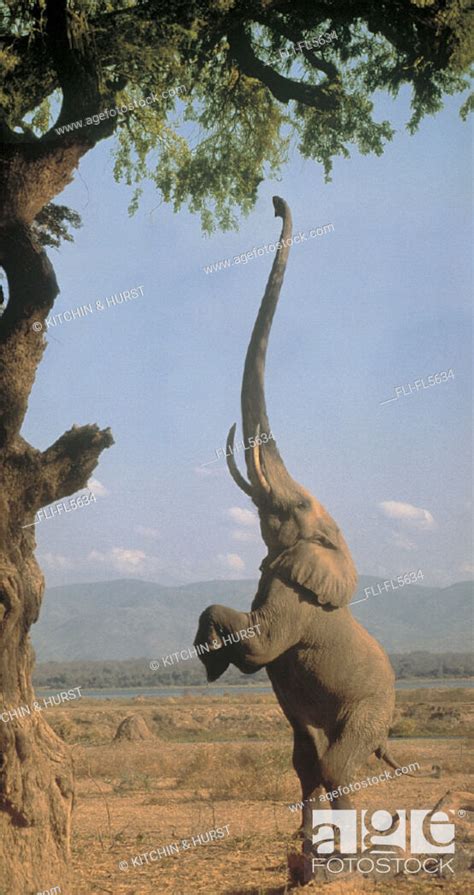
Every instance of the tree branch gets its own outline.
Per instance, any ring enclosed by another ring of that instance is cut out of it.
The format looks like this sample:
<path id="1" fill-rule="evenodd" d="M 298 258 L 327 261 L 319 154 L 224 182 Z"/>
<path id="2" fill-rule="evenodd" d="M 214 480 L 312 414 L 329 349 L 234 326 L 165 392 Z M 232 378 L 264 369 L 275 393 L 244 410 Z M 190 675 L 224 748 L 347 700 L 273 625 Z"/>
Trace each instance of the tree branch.
<path id="1" fill-rule="evenodd" d="M 101 452 L 115 444 L 110 428 L 102 429 L 95 425 L 74 426 L 60 437 L 53 445 L 39 455 L 39 463 L 38 478 L 27 506 L 34 511 L 62 497 L 67 496 L 86 486 L 89 479 L 97 464 Z"/>
<path id="2" fill-rule="evenodd" d="M 281 20 L 273 19 L 269 20 L 264 16 L 254 19 L 267 27 L 267 28 L 276 32 L 293 44 L 302 43 L 305 39 L 300 31 L 288 25 Z M 309 63 L 315 68 L 326 74 L 328 78 L 335 81 L 341 77 L 335 64 L 316 55 L 313 49 L 307 49 L 303 47 L 301 51 Z M 316 27 L 316 24 L 311 27 Z"/>
<path id="3" fill-rule="evenodd" d="M 69 182 L 81 156 L 102 137 L 114 130 L 114 120 L 104 121 L 97 127 L 85 127 L 79 131 L 58 135 L 54 127 L 40 140 L 29 142 L 27 135 L 19 145 L 17 135 L 0 148 L 0 190 L 4 200 L 0 218 L 0 263 L 6 271 L 9 287 L 9 302 L 0 323 L 0 449 L 10 443 L 19 432 L 27 409 L 28 398 L 45 345 L 42 333 L 43 324 L 59 290 L 53 269 L 44 251 L 33 238 L 30 225 L 41 210 Z M 73 11 L 66 0 L 46 0 L 46 43 L 63 92 L 63 101 L 58 123 L 82 115 L 95 114 L 102 106 L 100 66 L 85 15 Z"/>
<path id="4" fill-rule="evenodd" d="M 5 107 L 8 114 L 14 103 L 16 113 L 21 118 L 36 109 L 44 99 L 51 95 L 58 86 L 57 75 L 52 65 L 42 37 L 30 34 L 20 36 L 1 33 L 0 39 L 4 49 L 13 51 L 19 60 L 13 69 L 5 74 L 4 83 L 4 92 L 10 100 Z"/>
<path id="5" fill-rule="evenodd" d="M 31 33 L 20 36 L 1 31 L 0 39 L 3 49 L 12 51 L 18 58 L 18 62 L 11 71 L 6 72 L 3 85 L 5 94 L 15 98 L 15 112 L 21 118 L 34 110 L 61 85 L 48 45 L 43 34 Z M 141 11 L 135 6 L 128 9 L 106 11 L 89 19 L 90 27 L 89 32 L 93 31 L 95 48 L 99 56 L 102 67 L 114 65 L 116 57 L 116 45 L 127 26 L 132 25 Z M 135 48 L 138 52 L 141 48 L 141 41 L 137 40 Z M 143 6 L 142 17 L 147 13 Z M 78 117 L 74 110 L 73 117 Z"/>
<path id="6" fill-rule="evenodd" d="M 268 65 L 262 62 L 256 55 L 251 44 L 250 39 L 243 26 L 239 24 L 231 29 L 228 34 L 230 52 L 233 58 L 238 64 L 241 71 L 246 75 L 260 80 L 270 91 L 277 100 L 284 103 L 294 100 L 322 111 L 333 110 L 338 106 L 336 97 L 322 86 L 318 85 L 312 85 L 294 81 L 281 75 Z"/>
<path id="7" fill-rule="evenodd" d="M 17 53 L 21 44 L 30 63 L 26 66 L 24 58 L 7 79 L 6 88 L 15 91 L 15 86 L 24 79 L 31 78 L 31 67 L 37 74 L 33 88 L 24 92 L 27 98 L 19 101 L 18 107 L 13 112 L 16 122 L 33 109 L 57 87 L 61 88 L 63 96 L 61 108 L 57 121 L 39 141 L 62 145 L 83 144 L 86 150 L 113 133 L 118 123 L 112 118 L 103 120 L 97 125 L 83 125 L 80 129 L 58 135 L 57 130 L 65 125 L 100 113 L 106 107 L 115 103 L 115 92 L 108 82 L 104 90 L 101 61 L 104 57 L 104 47 L 99 54 L 96 44 L 94 28 L 84 13 L 71 10 L 67 0 L 46 0 L 45 34 L 31 39 L 30 35 L 16 40 L 12 47 Z M 1 125 L 3 143 L 31 143 L 34 138 L 28 133 L 21 134 L 8 128 L 4 121 Z"/>
<path id="8" fill-rule="evenodd" d="M 67 0 L 46 0 L 46 41 L 63 95 L 63 102 L 56 126 L 83 117 L 97 113 L 100 109 L 100 66 L 95 47 L 92 29 L 89 27 L 86 15 L 75 11 L 70 8 Z"/>
<path id="9" fill-rule="evenodd" d="M 324 60 L 315 54 L 313 50 L 305 48 L 302 48 L 302 53 L 307 60 L 312 66 L 312 67 L 325 73 L 330 80 L 334 82 L 340 80 L 340 75 L 336 66 L 332 62 Z"/>

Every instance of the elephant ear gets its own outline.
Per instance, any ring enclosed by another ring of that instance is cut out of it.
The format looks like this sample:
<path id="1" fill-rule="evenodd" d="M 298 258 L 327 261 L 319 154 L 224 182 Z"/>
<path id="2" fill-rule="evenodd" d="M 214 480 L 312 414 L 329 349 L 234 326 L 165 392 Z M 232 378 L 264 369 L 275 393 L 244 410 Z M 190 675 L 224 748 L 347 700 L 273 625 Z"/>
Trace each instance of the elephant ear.
<path id="1" fill-rule="evenodd" d="M 311 592 L 319 604 L 328 604 L 335 608 L 341 608 L 348 604 L 355 590 L 357 582 L 357 574 L 348 549 L 340 533 L 338 533 L 336 545 L 335 538 L 331 540 L 322 532 L 311 540 L 300 540 L 291 548 L 284 551 L 271 563 L 270 568 L 282 578 Z"/>

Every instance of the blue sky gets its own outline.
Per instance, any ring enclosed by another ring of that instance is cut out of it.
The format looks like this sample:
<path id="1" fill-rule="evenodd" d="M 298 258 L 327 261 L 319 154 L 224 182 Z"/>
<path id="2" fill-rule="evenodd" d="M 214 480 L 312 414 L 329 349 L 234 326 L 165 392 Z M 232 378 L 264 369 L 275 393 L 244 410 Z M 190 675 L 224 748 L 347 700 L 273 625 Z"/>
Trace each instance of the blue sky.
<path id="1" fill-rule="evenodd" d="M 92 302 L 94 314 L 50 328 L 49 344 L 34 387 L 23 435 L 42 450 L 73 424 L 95 423 L 112 428 L 116 445 L 103 454 L 95 474 L 97 503 L 37 524 L 38 555 L 49 585 L 132 576 L 169 584 L 215 578 L 256 577 L 264 550 L 250 501 L 235 487 L 222 460 L 210 464 L 233 422 L 240 421 L 240 383 L 246 347 L 272 261 L 268 255 L 206 275 L 204 266 L 278 239 L 280 224 L 273 216 L 271 195 L 283 195 L 292 209 L 295 231 L 332 223 L 335 231 L 293 247 L 273 328 L 267 366 L 267 402 L 273 431 L 290 473 L 324 503 L 343 530 L 360 573 L 386 577 L 421 568 L 425 584 L 445 585 L 472 577 L 471 388 L 470 131 L 459 119 L 460 98 L 448 99 L 443 112 L 422 122 L 419 132 L 411 137 L 403 128 L 408 116 L 408 94 L 396 101 L 380 98 L 378 116 L 391 118 L 398 131 L 382 157 L 358 155 L 335 162 L 332 183 L 325 185 L 321 166 L 294 155 L 278 179 L 261 184 L 257 206 L 236 232 L 204 237 L 198 218 L 184 210 L 175 215 L 148 184 L 136 217 L 128 218 L 129 189 L 113 182 L 110 140 L 84 157 L 75 180 L 59 199 L 79 211 L 84 222 L 73 243 L 51 253 L 61 289 L 54 314 Z M 384 404 L 397 388 L 451 369 L 450 379 Z M 142 284 L 143 296 L 118 306 L 106 307 L 106 297 Z"/>

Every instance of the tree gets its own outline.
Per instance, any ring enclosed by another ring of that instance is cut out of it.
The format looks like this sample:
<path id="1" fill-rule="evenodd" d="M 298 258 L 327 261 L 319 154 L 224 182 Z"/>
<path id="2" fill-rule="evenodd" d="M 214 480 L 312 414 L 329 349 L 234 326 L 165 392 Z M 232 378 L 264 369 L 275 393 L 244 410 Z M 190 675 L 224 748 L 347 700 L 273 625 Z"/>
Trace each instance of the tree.
<path id="1" fill-rule="evenodd" d="M 75 212 L 52 201 L 71 180 L 81 158 L 101 140 L 115 136 L 115 175 L 136 187 L 131 209 L 136 208 L 142 179 L 150 176 L 162 197 L 177 209 L 185 203 L 201 216 L 204 229 L 236 227 L 236 209 L 247 213 L 254 204 L 261 179 L 279 169 L 294 143 L 304 157 L 320 162 L 329 178 L 333 156 L 348 154 L 351 143 L 361 151 L 380 153 L 393 132 L 388 121 L 374 121 L 371 95 L 382 88 L 395 95 L 404 83 L 413 89 L 411 129 L 415 129 L 423 115 L 440 109 L 444 95 L 463 90 L 469 56 L 467 6 L 464 0 L 328 0 L 309 4 L 306 0 L 122 0 L 11 0 L 1 3 L 0 67 L 2 72 L 0 127 L 0 186 L 3 202 L 0 218 L 0 263 L 7 277 L 8 297 L 0 323 L 0 687 L 3 714 L 0 723 L 0 880 L 10 895 L 44 889 L 43 855 L 48 855 L 48 878 L 67 889 L 73 782 L 69 754 L 39 711 L 17 717 L 12 710 L 35 704 L 30 674 L 33 660 L 28 631 L 39 615 L 45 581 L 34 556 L 36 510 L 85 486 L 103 450 L 113 443 L 111 432 L 92 425 L 71 428 L 44 452 L 33 448 L 20 434 L 36 372 L 46 346 L 44 330 L 59 288 L 44 246 L 58 246 L 80 222 Z"/>

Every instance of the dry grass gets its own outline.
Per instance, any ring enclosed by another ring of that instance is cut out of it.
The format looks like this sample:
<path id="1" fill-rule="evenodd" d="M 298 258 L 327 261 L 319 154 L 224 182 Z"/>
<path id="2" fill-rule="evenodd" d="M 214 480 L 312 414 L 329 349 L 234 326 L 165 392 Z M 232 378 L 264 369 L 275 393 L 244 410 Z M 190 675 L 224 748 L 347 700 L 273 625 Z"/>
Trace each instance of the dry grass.
<path id="1" fill-rule="evenodd" d="M 73 746 L 77 779 L 77 801 L 73 841 L 73 853 L 77 884 L 74 895 L 156 895 L 282 895 L 287 889 L 287 850 L 300 819 L 287 806 L 300 798 L 298 781 L 291 765 L 291 733 L 272 695 L 251 694 L 243 696 L 206 696 L 178 698 L 101 701 L 85 700 L 50 713 L 49 719 Z M 369 808 L 430 807 L 449 789 L 468 790 L 474 773 L 474 758 L 464 735 L 455 739 L 402 739 L 391 743 L 391 751 L 403 765 L 417 760 L 424 769 L 440 763 L 443 769 L 441 778 L 399 778 L 361 792 L 355 798 L 356 805 Z M 445 710 L 454 704 L 459 713 L 458 723 L 450 728 L 452 737 L 467 731 L 472 705 L 468 691 L 416 691 L 399 693 L 400 720 L 413 720 L 416 734 L 446 717 Z M 413 878 L 374 883 L 355 876 L 323 886 L 329 895 L 350 895 L 362 889 L 382 895 L 430 895 L 442 889 L 452 895 L 469 891 L 464 877 L 447 881 Z M 142 866 L 132 867 L 131 858 L 154 849 L 229 824 L 229 836 L 206 845 L 200 845 Z M 118 722 L 133 712 L 141 713 L 155 736 L 150 741 L 111 744 Z M 360 778 L 386 768 L 373 757 L 360 771 Z M 119 861 L 129 861 L 128 871 L 119 870 Z M 311 884 L 306 891 L 321 890 L 321 884 Z"/>

